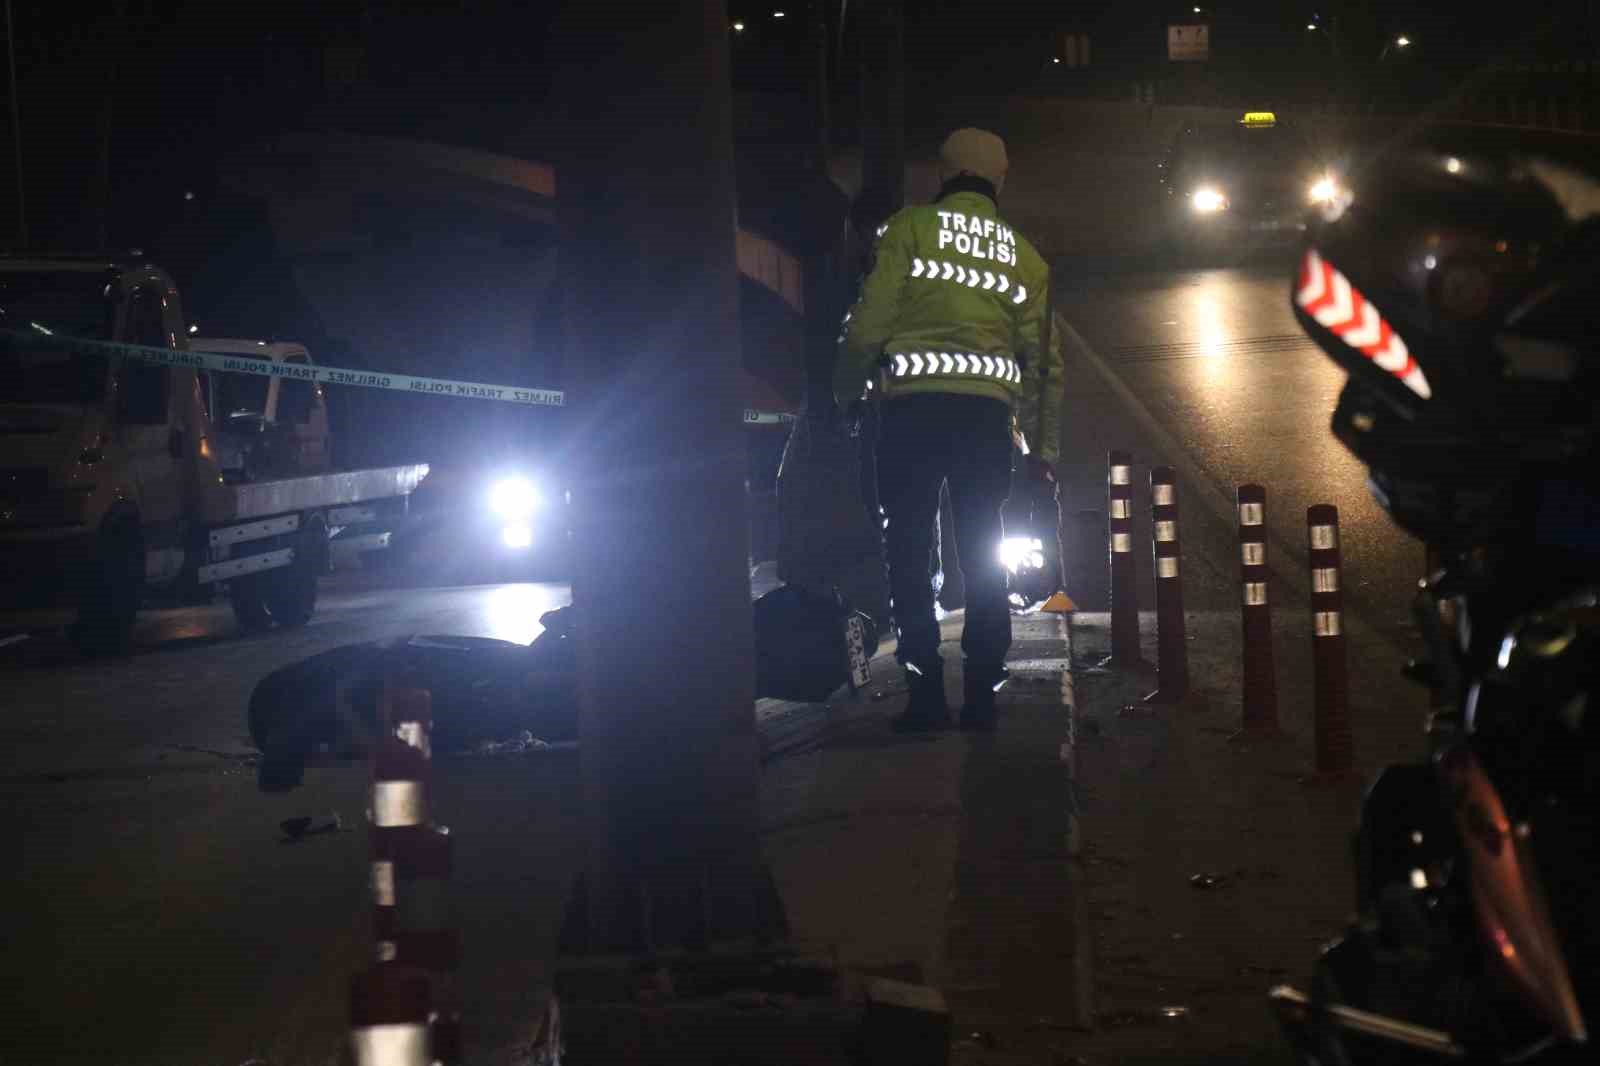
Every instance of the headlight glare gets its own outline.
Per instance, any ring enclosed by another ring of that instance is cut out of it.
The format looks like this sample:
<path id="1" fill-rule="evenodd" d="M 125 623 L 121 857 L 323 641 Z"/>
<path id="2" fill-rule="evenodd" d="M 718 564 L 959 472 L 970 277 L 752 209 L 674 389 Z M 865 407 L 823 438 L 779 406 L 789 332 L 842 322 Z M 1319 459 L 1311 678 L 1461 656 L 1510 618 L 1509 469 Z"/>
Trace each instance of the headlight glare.
<path id="1" fill-rule="evenodd" d="M 1340 195 L 1340 186 L 1338 180 L 1331 175 L 1325 175 L 1312 183 L 1308 191 L 1309 201 L 1313 204 L 1327 204 L 1335 200 Z"/>
<path id="2" fill-rule="evenodd" d="M 1038 538 L 1013 537 L 1004 539 L 999 546 L 998 554 L 1000 561 L 1008 572 L 1015 574 L 1024 567 L 1037 570 L 1044 568 L 1043 542 Z"/>
<path id="3" fill-rule="evenodd" d="M 492 485 L 489 495 L 489 505 L 494 514 L 508 520 L 528 517 L 538 510 L 543 502 L 535 486 L 526 478 L 518 476 L 501 479 Z"/>
<path id="4" fill-rule="evenodd" d="M 1227 200 L 1221 191 L 1213 187 L 1202 187 L 1197 189 L 1192 193 L 1190 198 L 1193 209 L 1200 213 L 1206 214 L 1218 212 L 1227 206 Z"/>

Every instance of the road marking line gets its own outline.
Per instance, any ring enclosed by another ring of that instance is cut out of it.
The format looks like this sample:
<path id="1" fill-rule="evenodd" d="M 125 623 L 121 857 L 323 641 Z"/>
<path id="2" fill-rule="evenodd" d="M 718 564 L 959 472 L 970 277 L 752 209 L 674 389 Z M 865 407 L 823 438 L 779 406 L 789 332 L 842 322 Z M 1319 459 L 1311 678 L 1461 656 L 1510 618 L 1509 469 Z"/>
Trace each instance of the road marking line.
<path id="1" fill-rule="evenodd" d="M 1072 659 L 1070 616 L 1057 615 L 1056 624 L 1065 652 L 1064 667 L 1060 675 L 1060 697 L 1066 713 L 1067 736 L 1061 747 L 1061 757 L 1068 780 L 1067 794 L 1071 805 L 1068 814 L 1066 849 L 1069 860 L 1079 870 L 1069 889 L 1071 897 L 1070 922 L 1073 931 L 1071 1020 L 1074 1025 L 1083 1028 L 1092 1028 L 1094 1017 L 1092 948 L 1093 941 L 1087 904 L 1088 881 L 1082 861 L 1082 840 L 1076 754 L 1078 737 Z"/>

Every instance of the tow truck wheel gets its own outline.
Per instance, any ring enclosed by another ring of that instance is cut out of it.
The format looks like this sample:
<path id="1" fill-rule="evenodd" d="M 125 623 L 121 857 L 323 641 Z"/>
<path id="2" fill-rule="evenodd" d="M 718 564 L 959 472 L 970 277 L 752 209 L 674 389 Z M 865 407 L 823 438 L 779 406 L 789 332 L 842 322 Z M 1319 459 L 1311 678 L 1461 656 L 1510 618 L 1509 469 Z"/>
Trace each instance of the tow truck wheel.
<path id="1" fill-rule="evenodd" d="M 82 653 L 93 655 L 111 654 L 122 650 L 128 642 L 141 599 L 144 575 L 144 547 L 137 523 L 133 519 L 119 518 L 108 521 L 99 534 L 95 557 L 84 577 L 76 619 L 69 631 L 70 638 Z"/>
<path id="2" fill-rule="evenodd" d="M 307 624 L 315 610 L 318 580 L 328 569 L 328 546 L 326 528 L 321 519 L 314 517 L 305 522 L 295 540 L 295 558 L 290 566 L 261 575 L 268 578 L 264 592 L 265 605 L 273 621 L 284 628 Z"/>
<path id="3" fill-rule="evenodd" d="M 267 574 L 251 574 L 232 580 L 229 584 L 229 595 L 234 615 L 240 628 L 248 632 L 259 632 L 270 628 L 273 619 L 267 608 L 264 596 L 264 583 L 271 575 Z"/>

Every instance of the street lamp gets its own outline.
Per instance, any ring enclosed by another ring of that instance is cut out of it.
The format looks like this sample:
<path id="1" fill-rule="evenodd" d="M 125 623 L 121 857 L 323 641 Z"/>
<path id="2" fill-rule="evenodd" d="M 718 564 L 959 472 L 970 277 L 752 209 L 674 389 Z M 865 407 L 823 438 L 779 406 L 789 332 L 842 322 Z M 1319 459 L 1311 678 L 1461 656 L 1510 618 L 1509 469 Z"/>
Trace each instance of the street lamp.
<path id="1" fill-rule="evenodd" d="M 1393 48 L 1405 49 L 1413 43 L 1411 39 L 1405 34 L 1400 34 L 1395 37 L 1386 43 L 1379 56 L 1379 62 L 1382 62 Z"/>

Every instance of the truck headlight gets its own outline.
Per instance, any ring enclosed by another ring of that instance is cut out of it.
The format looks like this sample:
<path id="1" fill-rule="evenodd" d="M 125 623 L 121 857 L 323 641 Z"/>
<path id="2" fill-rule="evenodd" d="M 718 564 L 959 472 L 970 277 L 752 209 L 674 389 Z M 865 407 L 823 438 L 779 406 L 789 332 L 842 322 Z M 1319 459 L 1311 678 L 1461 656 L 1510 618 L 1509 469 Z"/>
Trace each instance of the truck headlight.
<path id="1" fill-rule="evenodd" d="M 1208 214 L 1217 212 L 1227 207 L 1227 199 L 1219 189 L 1208 186 L 1197 188 L 1190 196 L 1191 205 L 1196 212 L 1203 214 Z"/>
<path id="2" fill-rule="evenodd" d="M 523 477 L 516 476 L 502 479 L 492 484 L 489 495 L 489 505 L 494 514 L 505 520 L 527 519 L 542 506 L 542 499 L 534 483 Z"/>

